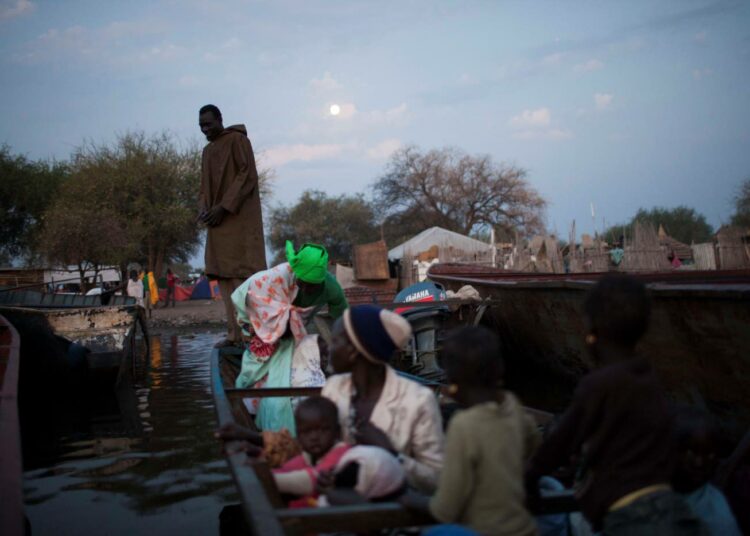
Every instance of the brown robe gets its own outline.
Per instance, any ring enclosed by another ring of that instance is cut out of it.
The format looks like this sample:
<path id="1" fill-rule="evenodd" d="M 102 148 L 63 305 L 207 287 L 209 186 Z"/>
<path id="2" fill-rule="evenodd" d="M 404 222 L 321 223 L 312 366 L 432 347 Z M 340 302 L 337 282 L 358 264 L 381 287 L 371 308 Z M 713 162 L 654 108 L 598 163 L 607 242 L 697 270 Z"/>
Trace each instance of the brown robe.
<path id="1" fill-rule="evenodd" d="M 258 176 L 251 144 L 244 125 L 234 125 L 227 128 L 214 140 L 207 144 L 203 150 L 200 196 L 199 201 L 201 209 L 209 209 L 218 203 L 228 211 L 220 225 L 208 228 L 205 252 L 205 272 L 209 278 L 230 278 L 245 279 L 256 272 L 267 269 L 260 197 L 258 187 Z"/>

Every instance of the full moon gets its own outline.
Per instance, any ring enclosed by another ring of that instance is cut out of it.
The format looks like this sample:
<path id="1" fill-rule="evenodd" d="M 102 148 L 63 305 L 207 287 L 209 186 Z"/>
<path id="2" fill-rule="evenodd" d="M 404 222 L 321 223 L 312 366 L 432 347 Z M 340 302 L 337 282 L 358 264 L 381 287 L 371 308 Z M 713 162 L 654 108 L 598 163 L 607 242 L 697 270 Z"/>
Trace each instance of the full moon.
<path id="1" fill-rule="evenodd" d="M 334 116 L 338 115 L 340 112 L 340 106 L 336 104 L 334 104 L 330 106 L 330 114 Z"/>

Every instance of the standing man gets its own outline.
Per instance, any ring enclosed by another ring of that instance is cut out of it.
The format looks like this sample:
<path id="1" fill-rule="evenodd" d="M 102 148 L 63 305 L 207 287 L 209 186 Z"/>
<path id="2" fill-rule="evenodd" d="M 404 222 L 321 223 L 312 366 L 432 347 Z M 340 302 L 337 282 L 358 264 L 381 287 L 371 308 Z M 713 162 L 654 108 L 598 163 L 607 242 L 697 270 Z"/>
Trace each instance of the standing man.
<path id="1" fill-rule="evenodd" d="M 235 125 L 225 128 L 220 110 L 214 105 L 208 104 L 199 110 L 199 126 L 209 142 L 203 150 L 202 161 L 201 186 L 199 200 L 199 220 L 207 226 L 207 238 L 205 252 L 205 272 L 209 278 L 218 280 L 222 299 L 225 305 L 228 325 L 228 334 L 225 340 L 217 343 L 217 347 L 232 345 L 241 341 L 241 335 L 231 297 L 232 292 L 246 279 L 256 272 L 267 269 L 260 198 L 258 187 L 258 176 L 251 144 L 244 125 Z"/>

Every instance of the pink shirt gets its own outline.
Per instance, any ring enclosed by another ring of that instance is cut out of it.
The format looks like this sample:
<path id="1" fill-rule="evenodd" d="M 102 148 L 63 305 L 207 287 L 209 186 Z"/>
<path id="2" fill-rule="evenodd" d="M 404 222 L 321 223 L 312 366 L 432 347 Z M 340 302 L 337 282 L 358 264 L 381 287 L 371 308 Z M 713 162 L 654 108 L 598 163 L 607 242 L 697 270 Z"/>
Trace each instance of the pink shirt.
<path id="1" fill-rule="evenodd" d="M 316 491 L 317 477 L 320 472 L 334 469 L 338 463 L 351 446 L 341 441 L 332 447 L 313 467 L 309 453 L 303 453 L 291 459 L 279 468 L 272 470 L 277 484 L 281 493 L 289 493 L 302 496 L 302 498 L 290 502 L 289 507 L 305 507 L 310 506 L 311 501 L 319 497 Z"/>

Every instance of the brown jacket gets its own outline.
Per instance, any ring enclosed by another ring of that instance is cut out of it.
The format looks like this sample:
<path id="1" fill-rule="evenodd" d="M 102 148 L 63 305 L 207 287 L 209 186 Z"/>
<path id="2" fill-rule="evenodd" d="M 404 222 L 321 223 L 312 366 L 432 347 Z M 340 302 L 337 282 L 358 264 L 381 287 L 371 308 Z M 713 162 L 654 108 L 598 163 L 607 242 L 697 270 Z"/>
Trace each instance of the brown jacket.
<path id="1" fill-rule="evenodd" d="M 672 473 L 669 412 L 662 389 L 649 363 L 643 357 L 606 366 L 592 372 L 580 381 L 571 405 L 532 459 L 530 473 L 535 476 L 548 474 L 559 466 L 569 464 L 571 454 L 578 454 L 583 448 L 586 471 L 584 480 L 577 489 L 577 496 L 583 513 L 598 531 L 609 507 L 619 499 L 632 492 L 651 485 L 668 483 Z"/>
<path id="2" fill-rule="evenodd" d="M 258 176 L 251 144 L 244 124 L 227 127 L 218 138 L 205 145 L 202 156 L 201 187 L 199 201 L 201 209 L 208 209 L 218 203 L 228 211 L 220 225 L 208 228 L 205 255 L 205 272 L 211 278 L 235 278 L 244 279 L 258 271 L 266 269 L 265 247 L 260 197 L 258 187 Z"/>

